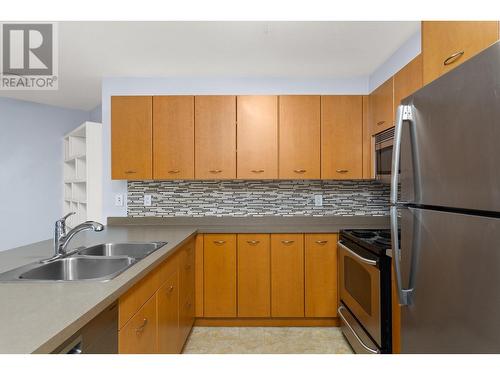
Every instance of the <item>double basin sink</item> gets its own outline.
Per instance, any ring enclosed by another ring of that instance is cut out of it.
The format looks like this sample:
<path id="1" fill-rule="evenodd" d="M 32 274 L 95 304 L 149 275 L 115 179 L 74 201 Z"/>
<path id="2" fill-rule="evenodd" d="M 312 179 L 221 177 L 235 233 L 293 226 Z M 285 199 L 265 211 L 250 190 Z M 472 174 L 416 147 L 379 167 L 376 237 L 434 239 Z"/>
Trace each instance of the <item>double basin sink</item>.
<path id="1" fill-rule="evenodd" d="M 165 245 L 167 242 L 150 242 L 146 243 L 109 243 L 101 244 L 85 248 L 80 248 L 72 252 L 69 256 L 49 261 L 47 263 L 39 262 L 29 264 L 4 273 L 0 274 L 0 281 L 86 281 L 107 281 L 112 279 L 139 261 Z"/>

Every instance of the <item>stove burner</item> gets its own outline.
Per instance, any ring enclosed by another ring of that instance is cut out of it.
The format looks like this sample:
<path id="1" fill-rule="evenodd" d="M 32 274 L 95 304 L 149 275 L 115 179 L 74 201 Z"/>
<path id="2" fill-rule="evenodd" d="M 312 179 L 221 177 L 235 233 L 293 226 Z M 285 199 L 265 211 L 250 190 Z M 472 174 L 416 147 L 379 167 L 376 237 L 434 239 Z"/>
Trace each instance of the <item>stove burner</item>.
<path id="1" fill-rule="evenodd" d="M 390 231 L 381 231 L 378 233 L 379 237 L 381 237 L 385 239 L 389 239 L 391 238 L 391 234 Z"/>
<path id="2" fill-rule="evenodd" d="M 355 236 L 361 238 L 369 238 L 374 237 L 374 233 L 372 231 L 358 230 L 352 230 L 351 233 Z"/>
<path id="3" fill-rule="evenodd" d="M 389 246 L 391 245 L 391 241 L 389 239 L 379 238 L 375 240 L 374 239 L 374 243 L 381 246 Z"/>

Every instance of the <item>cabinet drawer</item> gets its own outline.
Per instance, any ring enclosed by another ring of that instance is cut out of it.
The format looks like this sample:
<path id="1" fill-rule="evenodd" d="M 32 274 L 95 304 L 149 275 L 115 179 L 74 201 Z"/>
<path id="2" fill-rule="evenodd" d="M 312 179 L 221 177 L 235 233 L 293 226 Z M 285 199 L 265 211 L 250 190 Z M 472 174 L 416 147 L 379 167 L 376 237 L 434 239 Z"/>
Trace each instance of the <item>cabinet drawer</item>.
<path id="1" fill-rule="evenodd" d="M 179 294 L 178 273 L 176 270 L 158 291 L 156 295 L 157 300 L 158 322 L 158 353 L 169 354 L 178 353 L 178 345 L 177 341 L 179 322 Z"/>
<path id="2" fill-rule="evenodd" d="M 149 299 L 153 296 L 160 285 L 160 273 L 158 268 L 152 271 L 123 295 L 119 298 L 119 328 L 123 327 L 129 320 L 145 303 Z"/>
<path id="3" fill-rule="evenodd" d="M 194 241 L 190 241 L 189 243 L 184 246 L 181 250 L 179 254 L 180 285 L 181 295 L 181 299 L 184 299 L 187 295 L 194 294 L 195 272 L 195 256 Z"/>
<path id="4" fill-rule="evenodd" d="M 153 295 L 119 332 L 119 353 L 128 354 L 150 354 L 156 352 L 156 337 L 157 333 L 156 328 L 157 324 L 156 317 L 156 299 Z"/>

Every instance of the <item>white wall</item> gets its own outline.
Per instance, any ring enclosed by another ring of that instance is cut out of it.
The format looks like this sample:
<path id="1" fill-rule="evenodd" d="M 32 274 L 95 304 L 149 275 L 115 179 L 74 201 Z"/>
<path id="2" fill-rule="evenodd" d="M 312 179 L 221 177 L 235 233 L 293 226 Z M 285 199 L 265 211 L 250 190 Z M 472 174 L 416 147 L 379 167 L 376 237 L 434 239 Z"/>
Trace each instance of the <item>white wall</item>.
<path id="1" fill-rule="evenodd" d="M 53 234 L 53 223 L 61 216 L 63 191 L 62 181 L 63 135 L 76 127 L 88 119 L 88 112 L 68 109 L 0 97 L 0 251 L 51 238 Z"/>

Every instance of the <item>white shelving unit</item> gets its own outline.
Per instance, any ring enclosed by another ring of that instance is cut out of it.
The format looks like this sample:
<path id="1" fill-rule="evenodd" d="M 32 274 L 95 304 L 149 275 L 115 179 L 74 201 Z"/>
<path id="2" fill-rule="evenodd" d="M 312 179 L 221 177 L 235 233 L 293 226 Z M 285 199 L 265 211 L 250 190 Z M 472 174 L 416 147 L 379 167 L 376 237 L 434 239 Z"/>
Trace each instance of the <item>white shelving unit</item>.
<path id="1" fill-rule="evenodd" d="M 87 220 L 102 221 L 102 124 L 93 122 L 85 122 L 77 128 L 64 137 L 64 159 L 63 176 L 64 184 L 63 207 L 63 215 L 72 212 L 76 212 L 76 214 L 67 219 L 67 226 L 73 227 Z"/>

